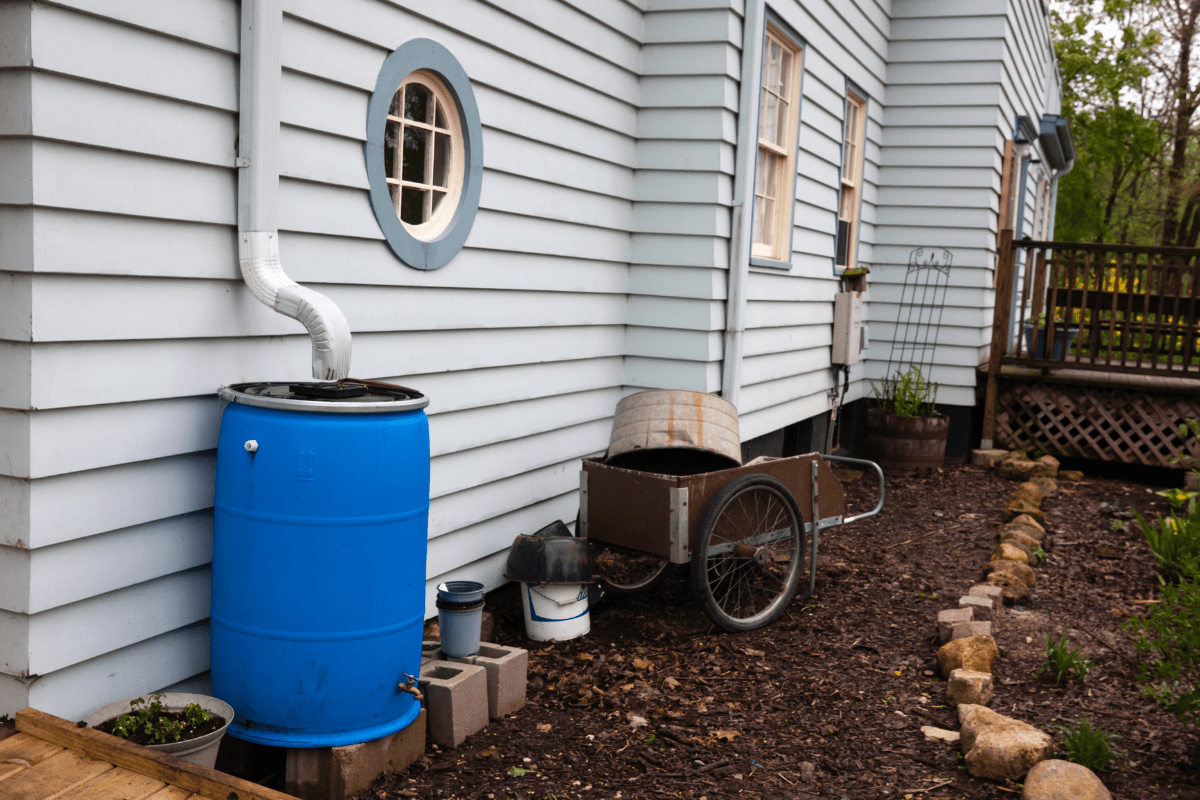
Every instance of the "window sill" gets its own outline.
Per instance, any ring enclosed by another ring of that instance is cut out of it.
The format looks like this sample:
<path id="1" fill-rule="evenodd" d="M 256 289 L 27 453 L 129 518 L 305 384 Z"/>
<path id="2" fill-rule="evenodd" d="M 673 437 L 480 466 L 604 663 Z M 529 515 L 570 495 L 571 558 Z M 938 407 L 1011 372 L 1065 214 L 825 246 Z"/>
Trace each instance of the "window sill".
<path id="1" fill-rule="evenodd" d="M 793 266 L 791 261 L 787 261 L 772 259 L 761 257 L 750 257 L 750 266 L 768 268 L 778 270 L 791 270 Z"/>

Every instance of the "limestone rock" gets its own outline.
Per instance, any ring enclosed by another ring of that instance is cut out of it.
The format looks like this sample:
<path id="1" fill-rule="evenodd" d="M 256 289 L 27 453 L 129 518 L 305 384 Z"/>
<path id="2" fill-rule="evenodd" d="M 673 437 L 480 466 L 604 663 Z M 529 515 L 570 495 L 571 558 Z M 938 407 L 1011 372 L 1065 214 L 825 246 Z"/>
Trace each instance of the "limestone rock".
<path id="1" fill-rule="evenodd" d="M 1084 480 L 1084 473 L 1076 470 L 1061 470 L 1057 476 L 1057 480 L 1068 482 L 1076 482 Z"/>
<path id="2" fill-rule="evenodd" d="M 996 472 L 998 476 L 1007 479 L 1023 482 L 1033 477 L 1038 468 L 1038 463 L 1027 460 L 1012 459 L 1002 461 L 997 467 Z"/>
<path id="3" fill-rule="evenodd" d="M 1044 526 L 1044 514 L 1042 521 L 1030 515 L 1016 517 L 1007 523 L 1008 525 L 1019 526 L 1026 528 L 1031 528 L 1036 531 L 1043 534 L 1047 531 Z"/>
<path id="4" fill-rule="evenodd" d="M 1056 478 L 1059 472 L 1060 462 L 1052 456 L 1048 455 L 1044 455 L 1036 461 L 1037 467 L 1032 476 L 1042 476 L 1052 478 Z"/>
<path id="5" fill-rule="evenodd" d="M 1002 605 L 1002 593 L 1000 589 L 990 584 L 983 583 L 972 585 L 968 591 L 968 596 L 986 597 L 992 601 L 992 607 L 994 611 L 999 611 Z"/>
<path id="6" fill-rule="evenodd" d="M 994 780 L 1018 780 L 1036 764 L 1053 754 L 1053 740 L 1049 735 L 1023 722 L 997 713 L 979 704 L 964 704 L 957 707 L 961 726 L 961 746 L 964 753 L 967 769 L 972 776 Z"/>
<path id="7" fill-rule="evenodd" d="M 1043 498 L 1040 492 L 1036 488 L 1032 491 L 1022 487 L 1033 486 L 1028 482 L 1026 482 L 1009 496 L 1009 503 L 1017 501 L 1022 501 L 1034 507 L 1040 507 Z"/>
<path id="8" fill-rule="evenodd" d="M 1038 487 L 1042 492 L 1044 497 L 1050 497 L 1058 491 L 1058 481 L 1054 478 L 1043 476 L 1036 476 L 1031 478 L 1030 482 Z"/>
<path id="9" fill-rule="evenodd" d="M 1027 516 L 1044 526 L 1045 518 L 1045 512 L 1033 504 L 1025 500 L 1018 499 L 1009 501 L 1004 510 L 1003 515 L 1005 523 L 1010 522 L 1022 516 Z"/>
<path id="10" fill-rule="evenodd" d="M 1009 560 L 1029 565 L 1031 561 L 1032 556 L 1031 552 L 1019 545 L 1009 542 L 1002 542 L 992 553 L 989 557 L 989 560 Z"/>
<path id="11" fill-rule="evenodd" d="M 990 469 L 997 465 L 1007 454 L 1007 451 L 998 449 L 978 449 L 971 452 L 971 464 L 982 467 L 986 469 Z"/>
<path id="12" fill-rule="evenodd" d="M 987 581 L 1001 588 L 1003 600 L 1006 605 L 1022 604 L 1030 598 L 1030 588 L 1021 581 L 1008 573 L 995 572 L 987 577 Z"/>
<path id="13" fill-rule="evenodd" d="M 1030 769 L 1024 781 L 1022 800 L 1111 800 L 1111 794 L 1095 774 L 1087 768 L 1071 762 L 1055 759 L 1049 759 L 1040 762 Z"/>
<path id="14" fill-rule="evenodd" d="M 994 560 L 988 562 L 984 568 L 984 576 L 988 577 L 995 572 L 1002 572 L 1012 575 L 1031 589 L 1036 580 L 1036 574 L 1033 569 L 1026 564 L 1008 560 Z"/>
<path id="15" fill-rule="evenodd" d="M 941 741 L 949 743 L 956 743 L 960 741 L 960 734 L 955 731 L 951 731 L 926 725 L 920 728 L 926 739 L 930 741 Z"/>
<path id="16" fill-rule="evenodd" d="M 950 641 L 967 637 L 984 636 L 992 636 L 992 625 L 990 621 L 978 620 L 955 623 L 952 627 Z"/>
<path id="17" fill-rule="evenodd" d="M 937 619 L 939 642 L 944 643 L 950 641 L 953 628 L 958 623 L 974 620 L 973 611 L 969 608 L 956 608 L 939 611 Z"/>
<path id="18" fill-rule="evenodd" d="M 1028 533 L 1020 529 L 1007 529 L 1000 532 L 1000 543 L 1013 542 L 1023 547 L 1031 553 L 1037 548 L 1041 546 L 1042 542 L 1034 538 Z"/>
<path id="19" fill-rule="evenodd" d="M 953 705 L 971 704 L 980 705 L 987 705 L 994 697 L 993 678 L 990 673 L 973 671 L 964 669 L 956 669 L 951 673 L 948 681 L 947 690 L 950 701 Z"/>
<path id="20" fill-rule="evenodd" d="M 989 597 L 983 597 L 975 595 L 968 595 L 959 598 L 959 605 L 960 609 L 972 609 L 974 620 L 986 621 L 993 622 L 996 605 L 996 601 Z M 997 592 L 998 595 L 1002 593 Z"/>
<path id="21" fill-rule="evenodd" d="M 1020 461 L 1030 461 L 1029 455 L 1026 450 L 1015 450 L 1009 451 L 1001 458 L 1002 462 L 1013 461 L 1015 460 Z"/>
<path id="22" fill-rule="evenodd" d="M 991 673 L 995 661 L 1000 655 L 993 637 L 989 636 L 973 636 L 953 640 L 942 646 L 936 653 L 942 675 L 948 676 L 956 669 L 967 669 L 973 671 Z"/>
<path id="23" fill-rule="evenodd" d="M 1050 480 L 1054 480 L 1036 477 L 1019 485 L 1017 491 L 1031 494 L 1037 497 L 1036 503 L 1040 505 L 1041 501 L 1048 495 L 1039 483 L 1039 481 Z"/>

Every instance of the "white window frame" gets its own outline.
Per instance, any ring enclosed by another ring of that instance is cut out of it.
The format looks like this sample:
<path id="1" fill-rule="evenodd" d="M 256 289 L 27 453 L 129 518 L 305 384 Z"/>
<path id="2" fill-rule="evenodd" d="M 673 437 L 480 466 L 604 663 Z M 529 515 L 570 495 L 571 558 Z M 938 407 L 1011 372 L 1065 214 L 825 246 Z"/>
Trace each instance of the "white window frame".
<path id="1" fill-rule="evenodd" d="M 867 113 L 869 97 L 848 85 L 844 110 L 842 153 L 837 220 L 839 229 L 842 223 L 849 223 L 849 232 L 844 263 L 838 263 L 838 235 L 835 227 L 835 269 L 841 272 L 854 269 L 858 266 L 857 253 L 860 237 L 863 173 L 865 161 L 865 134 L 868 121 Z"/>
<path id="2" fill-rule="evenodd" d="M 754 179 L 754 220 L 751 247 L 751 261 L 784 262 L 783 266 L 790 266 L 795 197 L 796 163 L 799 127 L 804 53 L 804 42 L 768 18 L 764 31 L 763 57 L 759 85 L 759 129 L 757 133 L 758 148 Z M 773 45 L 789 57 L 785 69 L 781 63 L 778 80 L 772 82 L 772 65 Z M 765 130 L 774 121 L 774 131 Z"/>
<path id="3" fill-rule="evenodd" d="M 392 174 L 385 176 L 396 214 L 410 235 L 422 241 L 430 241 L 443 233 L 453 219 L 461 195 L 465 168 L 464 161 L 463 130 L 455 101 L 449 91 L 435 75 L 421 69 L 407 76 L 397 90 L 387 116 L 387 137 L 395 131 Z M 404 149 L 404 132 L 406 128 L 422 131 L 428 136 L 424 174 L 421 182 L 403 179 Z M 404 93 L 409 86 L 421 86 L 430 93 L 429 121 L 409 120 L 400 106 Z M 404 188 L 424 192 L 422 223 L 406 222 L 401 215 L 401 199 Z M 436 154 L 435 139 L 445 137 L 449 142 L 449 153 L 444 166 L 444 184 L 438 184 L 434 177 Z M 443 195 L 435 210 L 432 202 L 436 194 Z M 435 109 L 441 112 L 441 125 L 437 125 L 438 119 Z"/>

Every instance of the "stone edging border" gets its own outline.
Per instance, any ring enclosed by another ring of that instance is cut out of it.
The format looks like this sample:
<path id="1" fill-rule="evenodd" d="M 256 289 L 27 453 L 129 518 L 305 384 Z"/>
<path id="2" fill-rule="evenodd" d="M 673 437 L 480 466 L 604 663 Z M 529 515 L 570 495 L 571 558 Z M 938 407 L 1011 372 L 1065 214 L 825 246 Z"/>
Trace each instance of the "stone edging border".
<path id="1" fill-rule="evenodd" d="M 921 729 L 927 738 L 960 744 L 968 773 L 977 778 L 1016 781 L 1024 778 L 1023 800 L 1045 800 L 1066 795 L 1081 800 L 1110 800 L 1111 795 L 1094 773 L 1080 765 L 1049 758 L 1055 752 L 1052 736 L 1030 725 L 986 708 L 994 697 L 993 670 L 1000 654 L 992 634 L 1006 606 L 1029 601 L 1036 579 L 1036 568 L 1051 543 L 1041 502 L 1058 491 L 1058 480 L 1079 481 L 1083 473 L 1059 470 L 1059 461 L 1048 455 L 1033 461 L 1024 451 L 978 450 L 972 452 L 972 464 L 997 471 L 998 476 L 1021 482 L 1005 505 L 998 543 L 982 569 L 984 581 L 971 586 L 955 607 L 937 612 L 938 641 L 937 662 L 947 682 L 948 702 L 956 707 L 961 729 L 958 733 L 925 725 Z"/>

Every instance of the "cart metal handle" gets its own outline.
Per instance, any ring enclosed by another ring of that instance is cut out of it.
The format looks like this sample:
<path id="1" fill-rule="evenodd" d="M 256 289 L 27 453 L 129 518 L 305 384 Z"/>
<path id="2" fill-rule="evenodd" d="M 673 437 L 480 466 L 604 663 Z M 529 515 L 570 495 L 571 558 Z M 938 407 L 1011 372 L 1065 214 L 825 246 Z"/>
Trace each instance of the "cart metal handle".
<path id="1" fill-rule="evenodd" d="M 875 506 L 871 511 L 842 519 L 842 524 L 846 524 L 876 515 L 883 509 L 885 497 L 885 486 L 884 477 L 881 467 L 873 461 L 832 455 L 821 455 L 823 459 L 872 468 L 878 477 L 878 500 Z"/>

